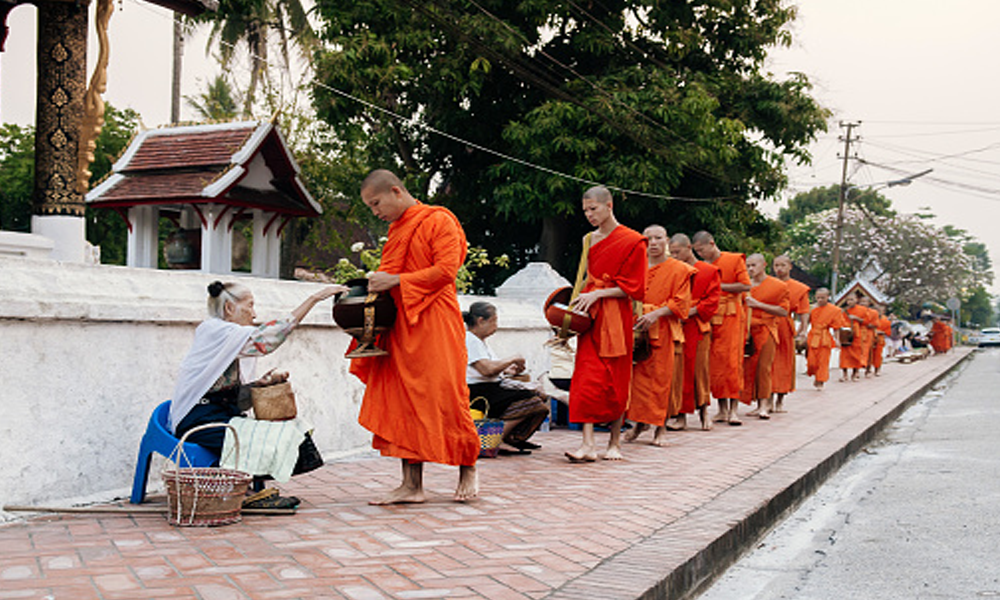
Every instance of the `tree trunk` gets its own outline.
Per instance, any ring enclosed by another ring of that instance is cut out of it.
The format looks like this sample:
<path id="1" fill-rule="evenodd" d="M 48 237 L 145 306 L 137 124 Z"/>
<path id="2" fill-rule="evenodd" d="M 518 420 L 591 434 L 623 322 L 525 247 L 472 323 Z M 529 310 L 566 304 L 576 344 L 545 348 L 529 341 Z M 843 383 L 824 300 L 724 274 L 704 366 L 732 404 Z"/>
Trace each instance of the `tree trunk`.
<path id="1" fill-rule="evenodd" d="M 182 64 L 183 52 L 183 30 L 182 17 L 180 13 L 175 12 L 173 24 L 173 55 L 172 70 L 171 93 L 171 124 L 179 123 L 180 119 L 181 87 Z"/>
<path id="2" fill-rule="evenodd" d="M 542 219 L 542 230 L 539 241 L 539 258 L 562 274 L 565 261 L 566 241 L 568 227 L 564 216 L 549 216 Z"/>

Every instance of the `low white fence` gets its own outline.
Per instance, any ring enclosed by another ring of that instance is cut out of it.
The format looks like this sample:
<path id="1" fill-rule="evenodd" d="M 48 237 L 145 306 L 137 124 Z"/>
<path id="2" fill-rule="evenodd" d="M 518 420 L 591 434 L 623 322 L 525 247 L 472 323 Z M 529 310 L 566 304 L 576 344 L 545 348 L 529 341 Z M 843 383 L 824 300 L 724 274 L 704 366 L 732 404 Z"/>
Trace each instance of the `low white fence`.
<path id="1" fill-rule="evenodd" d="M 152 409 L 172 392 L 176 371 L 191 342 L 195 326 L 205 317 L 206 285 L 218 276 L 202 273 L 60 263 L 52 261 L 0 256 L 0 504 L 66 503 L 126 496 L 131 485 L 139 443 Z M 331 321 L 331 301 L 319 304 L 279 350 L 259 362 L 259 372 L 275 366 L 290 371 L 302 415 L 315 425 L 317 443 L 328 459 L 364 452 L 370 447 L 370 435 L 356 423 L 364 386 L 348 372 L 348 362 L 343 355 L 351 339 Z M 547 370 L 547 355 L 542 345 L 549 334 L 537 300 L 490 299 L 499 309 L 501 330 L 488 341 L 498 354 L 523 353 L 532 372 Z M 252 288 L 260 320 L 286 314 L 315 290 L 318 284 L 227 276 Z M 463 308 L 479 298 L 460 297 Z M 151 486 L 159 484 L 154 465 Z M 541 298 L 550 290 L 538 289 Z"/>

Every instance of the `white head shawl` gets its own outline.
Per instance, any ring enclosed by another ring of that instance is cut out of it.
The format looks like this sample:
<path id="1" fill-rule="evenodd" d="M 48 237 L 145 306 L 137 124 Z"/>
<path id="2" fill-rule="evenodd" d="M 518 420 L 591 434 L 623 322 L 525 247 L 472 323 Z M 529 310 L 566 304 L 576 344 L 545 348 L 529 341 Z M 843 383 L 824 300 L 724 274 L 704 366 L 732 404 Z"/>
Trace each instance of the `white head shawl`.
<path id="1" fill-rule="evenodd" d="M 251 326 L 243 326 L 217 318 L 210 318 L 200 324 L 196 330 L 192 346 L 180 367 L 172 400 L 168 426 L 173 433 L 176 427 L 239 355 L 255 328 Z M 256 358 L 246 358 L 241 361 L 240 370 L 243 383 L 251 382 Z"/>

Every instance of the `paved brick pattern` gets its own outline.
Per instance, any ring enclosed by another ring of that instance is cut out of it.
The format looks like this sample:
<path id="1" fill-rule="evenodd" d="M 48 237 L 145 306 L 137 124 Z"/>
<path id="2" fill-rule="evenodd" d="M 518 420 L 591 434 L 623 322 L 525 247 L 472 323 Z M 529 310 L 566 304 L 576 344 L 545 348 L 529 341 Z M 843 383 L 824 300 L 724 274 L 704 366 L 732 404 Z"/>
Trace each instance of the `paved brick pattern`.
<path id="1" fill-rule="evenodd" d="M 717 426 L 711 433 L 693 429 L 673 434 L 666 449 L 642 443 L 626 445 L 626 461 L 571 465 L 561 456 L 579 443 L 579 432 L 558 430 L 535 436 L 545 447 L 531 456 L 480 461 L 482 499 L 466 505 L 450 501 L 458 470 L 429 464 L 424 477 L 430 500 L 425 505 L 374 507 L 365 503 L 398 484 L 398 461 L 374 457 L 335 462 L 282 487 L 305 501 L 293 517 L 246 517 L 242 523 L 214 529 L 173 528 L 160 515 L 94 515 L 44 516 L 0 526 L 0 599 L 23 598 L 92 599 L 193 598 L 210 600 L 245 599 L 333 598 L 354 600 L 596 598 L 675 597 L 696 586 L 719 556 L 735 558 L 736 546 L 777 516 L 773 498 L 802 494 L 800 480 L 830 458 L 959 361 L 967 351 L 961 350 L 909 365 L 887 364 L 883 376 L 856 383 L 831 382 L 825 392 L 815 392 L 801 374 L 798 391 L 785 402 L 792 412 L 764 421 L 748 419 L 743 427 Z"/>

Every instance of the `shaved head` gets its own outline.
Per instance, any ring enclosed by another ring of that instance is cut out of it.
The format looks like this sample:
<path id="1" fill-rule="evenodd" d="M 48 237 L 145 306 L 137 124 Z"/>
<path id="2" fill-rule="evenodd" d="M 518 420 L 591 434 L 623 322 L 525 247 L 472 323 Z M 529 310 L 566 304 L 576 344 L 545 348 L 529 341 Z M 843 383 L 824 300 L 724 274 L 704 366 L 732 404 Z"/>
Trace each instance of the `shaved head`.
<path id="1" fill-rule="evenodd" d="M 690 238 L 684 233 L 678 233 L 673 235 L 670 239 L 670 244 L 685 245 L 690 246 L 691 242 Z"/>
<path id="2" fill-rule="evenodd" d="M 362 192 L 369 191 L 373 194 L 378 195 L 388 192 L 393 187 L 398 187 L 400 190 L 407 191 L 401 180 L 391 171 L 384 169 L 378 169 L 371 172 L 363 181 L 360 188 Z"/>
<path id="3" fill-rule="evenodd" d="M 648 236 L 650 234 L 655 232 L 665 238 L 667 237 L 667 230 L 661 225 L 654 224 L 647 226 L 644 230 L 644 234 Z"/>
<path id="4" fill-rule="evenodd" d="M 701 230 L 693 235 L 692 242 L 697 244 L 700 243 L 714 243 L 714 236 L 707 231 Z"/>
<path id="5" fill-rule="evenodd" d="M 583 199 L 591 199 L 606 204 L 612 202 L 612 196 L 610 190 L 604 186 L 594 186 L 585 191 L 583 195 Z"/>

